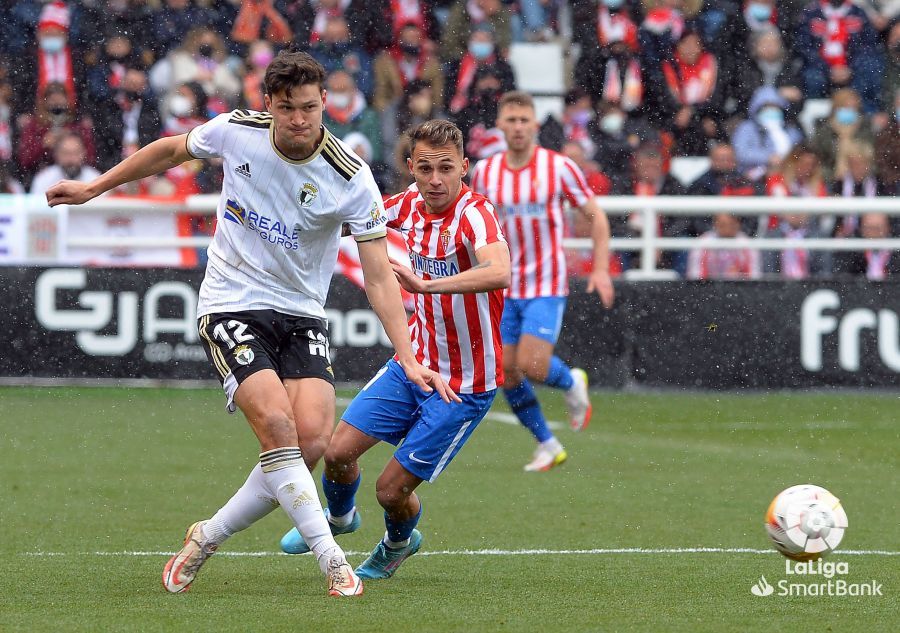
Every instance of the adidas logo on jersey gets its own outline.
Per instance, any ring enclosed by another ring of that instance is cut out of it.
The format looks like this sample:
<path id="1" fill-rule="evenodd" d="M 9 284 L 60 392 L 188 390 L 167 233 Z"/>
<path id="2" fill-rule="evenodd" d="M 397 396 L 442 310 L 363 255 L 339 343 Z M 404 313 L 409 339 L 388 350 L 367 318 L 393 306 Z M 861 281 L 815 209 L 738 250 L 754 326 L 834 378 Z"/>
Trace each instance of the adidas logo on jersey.
<path id="1" fill-rule="evenodd" d="M 235 168 L 235 172 L 248 178 L 251 178 L 250 165 L 249 163 L 245 163 Z"/>

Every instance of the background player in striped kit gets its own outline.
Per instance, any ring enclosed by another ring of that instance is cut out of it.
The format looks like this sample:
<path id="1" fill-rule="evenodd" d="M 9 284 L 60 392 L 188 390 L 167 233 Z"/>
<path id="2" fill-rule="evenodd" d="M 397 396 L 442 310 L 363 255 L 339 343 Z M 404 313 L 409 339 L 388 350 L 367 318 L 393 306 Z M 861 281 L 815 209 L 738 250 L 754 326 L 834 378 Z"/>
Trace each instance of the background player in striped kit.
<path id="1" fill-rule="evenodd" d="M 563 204 L 566 199 L 591 220 L 594 245 L 593 269 L 588 280 L 588 292 L 598 292 L 605 306 L 610 307 L 615 296 L 608 270 L 609 223 L 605 214 L 593 199 L 593 195 L 581 171 L 570 159 L 536 144 L 535 139 L 538 129 L 533 100 L 524 92 L 508 92 L 499 101 L 497 124 L 504 134 L 509 149 L 477 163 L 472 178 L 472 188 L 488 197 L 498 208 L 509 244 L 512 262 L 512 277 L 501 326 L 504 348 L 505 395 L 516 416 L 533 434 L 538 443 L 532 461 L 525 466 L 525 471 L 545 471 L 565 461 L 567 454 L 559 441 L 548 428 L 530 380 L 564 390 L 572 428 L 579 431 L 589 423 L 591 413 L 586 372 L 569 368 L 553 351 L 560 332 L 568 289 L 562 242 L 565 222 Z"/>
<path id="2" fill-rule="evenodd" d="M 415 310 L 410 322 L 413 349 L 420 363 L 437 371 L 460 396 L 461 402 L 445 403 L 410 383 L 391 359 L 351 402 L 336 430 L 325 456 L 323 486 L 328 502 L 329 521 L 335 534 L 356 531 L 361 520 L 355 506 L 355 494 L 360 484 L 359 456 L 382 440 L 396 445 L 402 442 L 376 482 L 376 497 L 385 510 L 386 534 L 356 572 L 363 578 L 389 578 L 403 561 L 418 550 L 423 536 L 415 528 L 423 511 L 415 489 L 424 481 L 433 482 L 452 460 L 490 408 L 497 389 L 503 382 L 502 344 L 499 336 L 504 290 L 509 284 L 510 269 L 509 252 L 491 202 L 461 183 L 469 164 L 463 153 L 463 133 L 449 121 L 430 120 L 410 131 L 412 157 L 407 162 L 416 183 L 385 202 L 389 226 L 400 231 L 406 242 L 413 270 L 396 263 L 393 268 L 404 288 L 415 295 Z M 281 541 L 283 551 L 302 554 L 310 549 L 294 528 Z"/>
<path id="3" fill-rule="evenodd" d="M 62 181 L 47 191 L 49 205 L 82 203 L 121 184 L 157 173 L 194 158 L 222 157 L 224 164 L 223 188 L 217 211 L 218 222 L 198 303 L 199 329 L 206 351 L 222 382 L 230 411 L 239 406 L 258 438 L 262 452 L 244 485 L 211 519 L 194 523 L 189 529 L 182 549 L 166 564 L 162 583 L 169 592 L 187 591 L 202 565 L 224 540 L 281 506 L 307 539 L 334 596 L 360 595 L 363 588 L 329 530 L 310 471 L 328 444 L 334 421 L 335 393 L 324 318 L 324 302 L 336 260 L 342 225 L 346 222 L 358 243 L 368 296 L 396 350 L 400 373 L 420 390 L 439 393 L 438 401 L 455 397 L 437 373 L 422 366 L 412 353 L 399 288 L 385 248 L 385 218 L 381 196 L 367 165 L 322 126 L 324 69 L 306 53 L 285 50 L 267 67 L 265 79 L 267 113 L 238 110 L 223 114 L 185 134 L 154 141 L 90 183 Z"/>

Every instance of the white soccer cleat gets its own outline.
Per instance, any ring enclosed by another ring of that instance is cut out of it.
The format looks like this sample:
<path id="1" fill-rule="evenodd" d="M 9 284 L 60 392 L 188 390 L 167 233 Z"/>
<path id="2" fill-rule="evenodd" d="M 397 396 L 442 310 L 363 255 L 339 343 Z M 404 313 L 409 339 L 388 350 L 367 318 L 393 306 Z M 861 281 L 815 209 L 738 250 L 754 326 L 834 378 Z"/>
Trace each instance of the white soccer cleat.
<path id="1" fill-rule="evenodd" d="M 208 543 L 202 529 L 206 521 L 199 521 L 189 526 L 183 548 L 169 560 L 164 569 L 162 577 L 163 586 L 168 592 L 177 593 L 187 591 L 194 580 L 200 568 L 205 562 L 218 548 L 218 544 Z"/>
<path id="2" fill-rule="evenodd" d="M 344 557 L 333 557 L 329 562 L 327 571 L 328 585 L 328 595 L 338 597 L 345 597 L 358 596 L 363 594 L 364 589 L 362 581 L 356 574 Z"/>
<path id="3" fill-rule="evenodd" d="M 588 391 L 588 378 L 586 373 L 583 369 L 577 368 L 573 368 L 571 372 L 573 379 L 573 385 L 565 394 L 565 399 L 569 414 L 569 420 L 570 426 L 573 431 L 580 431 L 587 427 L 590 421 L 592 409 Z"/>
<path id="4" fill-rule="evenodd" d="M 545 442 L 539 444 L 534 453 L 532 461 L 525 465 L 524 470 L 528 472 L 545 472 L 565 462 L 567 458 L 567 454 L 563 446 L 554 438 Z"/>

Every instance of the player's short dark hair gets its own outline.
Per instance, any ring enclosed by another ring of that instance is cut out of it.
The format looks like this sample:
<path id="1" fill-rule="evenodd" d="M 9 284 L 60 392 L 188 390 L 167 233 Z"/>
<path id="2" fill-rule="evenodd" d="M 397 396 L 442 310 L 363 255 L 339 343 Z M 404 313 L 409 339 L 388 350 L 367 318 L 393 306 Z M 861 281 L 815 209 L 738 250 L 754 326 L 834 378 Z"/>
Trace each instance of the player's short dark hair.
<path id="1" fill-rule="evenodd" d="M 409 151 L 411 156 L 418 142 L 423 142 L 435 147 L 440 147 L 450 145 L 454 146 L 459 152 L 461 156 L 464 156 L 462 131 L 454 124 L 449 121 L 441 119 L 433 119 L 424 122 L 411 129 L 408 133 L 410 145 Z"/>
<path id="2" fill-rule="evenodd" d="M 325 71 L 322 65 L 307 53 L 288 49 L 279 53 L 267 67 L 264 79 L 265 93 L 271 96 L 279 92 L 283 92 L 290 99 L 292 88 L 315 83 L 322 90 L 325 79 Z"/>
<path id="3" fill-rule="evenodd" d="M 531 95 L 522 91 L 508 91 L 502 95 L 498 103 L 498 112 L 502 111 L 505 106 L 512 105 L 530 108 L 535 111 L 535 106 L 534 101 Z"/>

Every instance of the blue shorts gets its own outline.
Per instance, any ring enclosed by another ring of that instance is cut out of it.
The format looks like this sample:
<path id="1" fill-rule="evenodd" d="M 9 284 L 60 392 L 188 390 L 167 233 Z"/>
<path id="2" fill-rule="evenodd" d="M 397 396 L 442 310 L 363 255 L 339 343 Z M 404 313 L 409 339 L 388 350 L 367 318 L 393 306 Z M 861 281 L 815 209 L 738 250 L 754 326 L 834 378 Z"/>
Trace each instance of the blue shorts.
<path id="1" fill-rule="evenodd" d="M 500 327 L 503 344 L 517 344 L 523 334 L 528 334 L 544 340 L 555 345 L 558 339 L 562 325 L 566 302 L 566 296 L 554 296 L 529 299 L 506 299 Z"/>
<path id="2" fill-rule="evenodd" d="M 475 394 L 459 394 L 462 403 L 445 403 L 436 391 L 428 394 L 408 380 L 403 370 L 395 360 L 391 359 L 354 398 L 342 416 L 342 420 L 369 436 L 399 446 L 394 454 L 395 459 L 408 471 L 423 480 L 433 482 L 455 456 L 490 409 L 496 390 Z"/>

